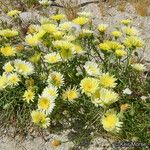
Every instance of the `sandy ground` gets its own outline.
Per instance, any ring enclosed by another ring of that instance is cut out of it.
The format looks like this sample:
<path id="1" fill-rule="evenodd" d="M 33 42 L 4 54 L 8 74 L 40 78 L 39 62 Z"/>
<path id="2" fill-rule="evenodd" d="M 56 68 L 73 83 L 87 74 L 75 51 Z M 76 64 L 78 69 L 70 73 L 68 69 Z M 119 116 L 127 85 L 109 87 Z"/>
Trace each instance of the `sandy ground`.
<path id="1" fill-rule="evenodd" d="M 83 8 L 83 10 L 90 11 L 94 17 L 94 20 L 95 24 L 104 23 L 106 23 L 110 25 L 115 25 L 119 20 L 129 18 L 134 20 L 133 25 L 137 28 L 139 29 L 140 33 L 142 36 L 146 41 L 145 53 L 141 52 L 142 56 L 148 61 L 150 61 L 150 16 L 146 17 L 143 17 L 136 14 L 133 7 L 129 4 L 127 5 L 126 10 L 125 12 L 118 12 L 116 7 L 111 7 L 107 11 L 107 15 L 105 16 L 101 16 L 99 8 L 96 4 L 91 4 Z M 63 141 L 67 141 L 67 137 L 65 132 L 60 135 L 52 135 L 54 134 L 48 135 L 48 139 L 49 139 L 46 143 L 41 137 L 37 136 L 33 138 L 32 136 L 28 136 L 23 140 L 21 140 L 21 142 L 19 137 L 13 138 L 7 135 L 2 135 L 0 138 L 0 150 L 54 150 L 52 149 L 61 150 L 68 150 L 74 145 L 71 142 L 63 143 L 58 147 L 54 147 L 51 145 L 51 141 L 56 138 Z M 109 150 L 109 144 L 107 140 L 102 138 L 98 138 L 93 141 L 93 142 L 88 149 L 91 150 Z M 23 13 L 21 17 L 26 21 L 30 20 L 31 19 L 37 19 L 41 17 L 38 14 L 38 12 L 31 13 L 25 12 L 27 13 Z M 5 17 L 1 16 L 0 19 L 8 19 Z M 51 12 L 56 10 L 54 9 L 56 8 L 51 9 L 50 7 Z M 89 0 L 81 0 L 81 2 L 87 1 Z"/>

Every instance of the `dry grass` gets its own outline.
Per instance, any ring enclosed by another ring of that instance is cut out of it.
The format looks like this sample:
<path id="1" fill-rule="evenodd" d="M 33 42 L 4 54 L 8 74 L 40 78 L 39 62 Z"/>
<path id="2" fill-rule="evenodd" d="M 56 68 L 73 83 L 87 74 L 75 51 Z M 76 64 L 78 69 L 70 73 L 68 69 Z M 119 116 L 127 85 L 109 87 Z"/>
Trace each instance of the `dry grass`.
<path id="1" fill-rule="evenodd" d="M 148 10 L 150 7 L 150 0 L 130 0 L 130 2 L 133 6 L 135 9 L 135 10 L 139 15 L 144 16 L 148 16 L 149 14 L 148 15 Z"/>
<path id="2" fill-rule="evenodd" d="M 148 11 L 150 8 L 150 0 L 99 0 L 99 4 L 98 5 L 100 9 L 101 15 L 104 16 L 106 15 L 108 7 L 113 7 L 117 6 L 117 10 L 123 12 L 124 12 L 126 8 L 126 4 L 129 3 L 135 8 L 135 10 L 137 13 L 138 14 L 142 16 L 148 16 L 150 15 Z"/>
<path id="3" fill-rule="evenodd" d="M 78 6 L 82 3 L 81 2 L 80 0 L 71 1 L 73 0 L 60 0 L 61 5 L 63 5 L 65 14 L 66 14 L 68 20 L 70 20 L 70 21 L 77 17 L 77 13 L 80 11 L 80 7 Z"/>

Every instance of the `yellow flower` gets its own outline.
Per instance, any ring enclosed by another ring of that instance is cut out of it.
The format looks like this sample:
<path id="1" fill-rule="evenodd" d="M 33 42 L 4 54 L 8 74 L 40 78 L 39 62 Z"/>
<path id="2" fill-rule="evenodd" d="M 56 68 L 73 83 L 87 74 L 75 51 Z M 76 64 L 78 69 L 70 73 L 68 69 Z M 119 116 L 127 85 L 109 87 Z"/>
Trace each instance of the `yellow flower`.
<path id="1" fill-rule="evenodd" d="M 106 42 L 99 44 L 99 47 L 102 52 L 109 52 L 107 53 L 111 52 L 111 50 L 110 45 Z"/>
<path id="2" fill-rule="evenodd" d="M 85 53 L 85 49 L 84 51 L 83 49 L 80 45 L 74 44 L 74 48 L 73 48 L 77 54 L 81 54 Z"/>
<path id="3" fill-rule="evenodd" d="M 12 86 L 17 86 L 19 84 L 20 80 L 19 76 L 15 73 L 11 73 L 13 74 L 9 74 L 8 77 L 8 84 Z"/>
<path id="4" fill-rule="evenodd" d="M 135 28 L 131 27 L 124 27 L 123 30 L 126 35 L 130 36 L 134 36 L 138 35 L 138 32 Z"/>
<path id="5" fill-rule="evenodd" d="M 61 59 L 61 58 L 59 53 L 54 52 L 49 54 L 48 54 L 44 56 L 45 60 L 45 62 L 52 64 L 56 63 L 62 60 Z"/>
<path id="6" fill-rule="evenodd" d="M 43 128 L 47 128 L 47 126 L 49 126 L 50 122 L 49 124 L 50 120 L 51 119 L 47 118 L 47 117 L 43 112 L 36 110 L 35 112 L 35 110 L 31 112 L 32 122 L 38 125 Z"/>
<path id="7" fill-rule="evenodd" d="M 89 37 L 93 35 L 93 31 L 91 30 L 85 29 L 84 28 L 80 34 L 81 37 Z"/>
<path id="8" fill-rule="evenodd" d="M 0 90 L 4 89 L 7 85 L 8 83 L 7 84 L 8 80 L 7 77 L 4 73 L 1 77 L 0 75 Z"/>
<path id="9" fill-rule="evenodd" d="M 122 112 L 125 112 L 130 106 L 128 103 L 124 103 L 126 104 L 122 104 L 120 107 L 120 111 Z"/>
<path id="10" fill-rule="evenodd" d="M 96 63 L 91 61 L 87 61 L 84 66 L 85 69 L 87 73 L 88 74 L 92 76 L 96 76 L 99 75 L 100 71 L 99 72 L 98 64 L 96 64 Z"/>
<path id="11" fill-rule="evenodd" d="M 37 25 L 35 25 L 31 24 L 28 28 L 28 33 L 33 34 L 33 33 L 37 33 L 39 31 L 40 27 Z"/>
<path id="12" fill-rule="evenodd" d="M 127 52 L 123 50 L 116 50 L 115 53 L 117 57 L 122 57 L 128 54 L 127 53 Z"/>
<path id="13" fill-rule="evenodd" d="M 120 22 L 125 25 L 128 25 L 132 23 L 132 20 L 128 19 L 124 20 L 121 20 Z"/>
<path id="14" fill-rule="evenodd" d="M 79 96 L 79 94 L 76 88 L 74 86 L 72 89 L 70 88 L 65 91 L 64 91 L 63 95 L 63 99 L 67 100 L 66 99 L 69 101 L 72 101 L 78 98 Z"/>
<path id="15" fill-rule="evenodd" d="M 17 72 L 23 75 L 24 76 L 30 75 L 33 74 L 34 70 L 34 69 L 33 65 L 29 62 L 23 61 L 19 59 L 16 59 L 14 62 L 14 64 L 16 72 Z"/>
<path id="16" fill-rule="evenodd" d="M 112 34 L 115 38 L 121 37 L 122 33 L 119 31 L 113 31 Z"/>
<path id="17" fill-rule="evenodd" d="M 20 14 L 22 12 L 17 10 L 11 10 L 13 11 L 9 11 L 7 14 L 8 16 L 13 17 L 14 17 Z"/>
<path id="18" fill-rule="evenodd" d="M 58 30 L 56 28 L 57 26 L 53 24 L 43 24 L 42 27 L 42 29 L 48 33 L 52 34 L 53 33 Z"/>
<path id="19" fill-rule="evenodd" d="M 144 64 L 136 63 L 131 65 L 133 69 L 135 69 L 137 71 L 142 72 L 146 70 L 146 68 Z"/>
<path id="20" fill-rule="evenodd" d="M 51 19 L 58 21 L 59 21 L 65 18 L 65 15 L 63 14 L 55 14 L 57 15 L 53 15 L 52 14 Z"/>
<path id="21" fill-rule="evenodd" d="M 31 46 L 35 46 L 39 44 L 40 41 L 38 37 L 35 35 L 31 36 L 33 35 L 27 35 L 25 38 L 25 42 L 29 45 Z"/>
<path id="22" fill-rule="evenodd" d="M 43 95 L 39 97 L 38 104 L 38 109 L 45 112 L 46 114 L 50 114 L 53 110 L 55 106 L 55 104 L 54 100 L 51 99 L 47 96 L 43 96 Z"/>
<path id="23" fill-rule="evenodd" d="M 95 93 L 98 88 L 99 85 L 97 79 L 90 77 L 85 77 L 87 78 L 82 79 L 80 83 L 80 86 L 82 90 L 82 92 L 88 95 L 90 95 L 94 93 Z"/>
<path id="24" fill-rule="evenodd" d="M 55 31 L 52 35 L 55 40 L 61 39 L 63 37 L 64 33 L 61 31 Z"/>
<path id="25" fill-rule="evenodd" d="M 115 82 L 117 79 L 113 77 L 115 76 L 109 75 L 109 73 L 105 73 L 103 74 L 99 77 L 99 82 L 102 87 L 109 88 L 114 88 L 115 87 L 117 83 Z"/>
<path id="26" fill-rule="evenodd" d="M 140 48 L 144 46 L 144 42 L 139 38 L 134 36 L 129 36 L 131 37 L 127 37 L 124 42 L 125 46 L 128 48 L 133 48 L 131 49 Z"/>
<path id="27" fill-rule="evenodd" d="M 47 79 L 48 84 L 51 84 L 57 87 L 61 87 L 63 85 L 64 81 L 63 75 L 61 73 L 57 72 L 53 71 L 55 72 L 50 73 L 49 77 L 48 75 L 48 81 Z"/>
<path id="28" fill-rule="evenodd" d="M 82 26 L 83 25 L 85 24 L 90 20 L 86 17 L 78 17 L 73 20 L 74 23 Z"/>
<path id="29" fill-rule="evenodd" d="M 55 147 L 60 146 L 61 145 L 61 141 L 56 139 L 54 139 L 51 143 L 52 146 Z"/>
<path id="30" fill-rule="evenodd" d="M 125 47 L 121 44 L 115 41 L 107 41 L 105 42 L 109 45 L 110 49 L 114 51 L 120 49 L 118 50 L 123 50 L 124 48 Z"/>
<path id="31" fill-rule="evenodd" d="M 44 89 L 42 93 L 42 95 L 48 97 L 52 100 L 56 99 L 58 95 L 57 91 L 58 93 L 57 89 L 58 88 L 52 85 L 50 85 Z"/>
<path id="32" fill-rule="evenodd" d="M 103 33 L 107 30 L 108 26 L 107 24 L 102 24 L 98 25 L 98 31 L 101 33 Z"/>
<path id="33" fill-rule="evenodd" d="M 35 97 L 35 92 L 33 90 L 29 89 L 25 91 L 23 96 L 23 100 L 27 102 L 27 103 L 31 103 L 29 102 L 32 101 L 32 103 Z"/>
<path id="34" fill-rule="evenodd" d="M 14 30 L 6 29 L 2 30 L 0 30 L 0 36 L 7 37 L 13 37 L 18 35 L 18 31 Z"/>
<path id="35" fill-rule="evenodd" d="M 118 132 L 121 128 L 122 124 L 123 123 L 119 121 L 119 117 L 118 117 L 116 112 L 115 111 L 111 109 L 112 110 L 109 110 L 102 116 L 101 121 L 102 124 L 104 129 L 109 132 Z"/>
<path id="36" fill-rule="evenodd" d="M 7 57 L 10 56 L 14 56 L 16 52 L 15 50 L 16 49 L 10 46 L 4 46 L 6 47 L 2 47 L 0 50 L 3 55 Z"/>
<path id="37" fill-rule="evenodd" d="M 9 73 L 13 71 L 14 69 L 14 68 L 11 63 L 12 62 L 10 62 L 6 63 L 3 67 L 4 71 L 7 73 Z"/>
<path id="38" fill-rule="evenodd" d="M 65 22 L 60 24 L 60 29 L 64 31 L 70 31 L 72 27 L 73 23 L 71 22 Z"/>
<path id="39" fill-rule="evenodd" d="M 118 102 L 119 96 L 119 95 L 113 91 L 108 89 L 102 88 L 101 89 L 96 91 L 93 96 L 92 98 L 92 102 L 97 106 L 100 106 L 98 105 L 103 106 L 105 107 L 106 106 L 112 105 L 111 104 L 116 102 L 117 100 Z"/>

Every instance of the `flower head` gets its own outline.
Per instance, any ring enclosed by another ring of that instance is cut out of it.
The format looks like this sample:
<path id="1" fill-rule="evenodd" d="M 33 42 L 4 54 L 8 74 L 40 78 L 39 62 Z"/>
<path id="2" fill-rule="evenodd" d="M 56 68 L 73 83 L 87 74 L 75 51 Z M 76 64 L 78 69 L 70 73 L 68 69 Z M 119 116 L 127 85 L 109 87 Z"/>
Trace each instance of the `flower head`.
<path id="1" fill-rule="evenodd" d="M 124 19 L 126 20 L 121 20 L 120 22 L 125 25 L 128 25 L 132 23 L 132 20 L 128 19 Z"/>
<path id="2" fill-rule="evenodd" d="M 22 12 L 17 10 L 11 10 L 13 11 L 9 11 L 7 14 L 8 16 L 13 17 L 17 16 Z"/>
<path id="3" fill-rule="evenodd" d="M 25 41 L 28 45 L 33 46 L 34 46 L 38 45 L 40 41 L 38 37 L 36 35 L 35 33 L 35 35 L 31 36 L 33 35 L 28 35 L 25 37 Z"/>
<path id="4" fill-rule="evenodd" d="M 144 64 L 138 63 L 133 64 L 131 65 L 133 69 L 135 69 L 137 71 L 142 72 L 146 70 L 146 68 Z"/>
<path id="5" fill-rule="evenodd" d="M 0 90 L 4 89 L 7 85 L 8 84 L 8 80 L 6 74 L 4 74 L 0 76 Z"/>
<path id="6" fill-rule="evenodd" d="M 13 71 L 14 69 L 14 68 L 11 62 L 9 62 L 5 63 L 5 65 L 3 67 L 4 71 L 7 73 L 9 73 Z"/>
<path id="7" fill-rule="evenodd" d="M 119 50 L 119 49 L 115 51 L 116 56 L 118 57 L 122 57 L 127 55 L 127 52 L 123 50 Z"/>
<path id="8" fill-rule="evenodd" d="M 6 29 L 2 30 L 0 30 L 0 36 L 7 37 L 13 37 L 18 35 L 18 31 L 14 30 Z"/>
<path id="9" fill-rule="evenodd" d="M 119 31 L 113 31 L 112 34 L 115 38 L 118 38 L 122 36 L 122 33 Z"/>
<path id="10" fill-rule="evenodd" d="M 15 50 L 16 49 L 10 46 L 5 46 L 6 47 L 2 47 L 0 50 L 0 51 L 5 57 L 14 56 L 16 52 Z"/>
<path id="11" fill-rule="evenodd" d="M 23 100 L 27 102 L 28 103 L 30 103 L 30 100 L 32 103 L 35 97 L 35 92 L 33 90 L 29 89 L 28 89 L 24 92 L 23 96 Z"/>
<path id="12" fill-rule="evenodd" d="M 124 43 L 126 47 L 136 49 L 134 48 L 139 48 L 143 47 L 144 43 L 140 38 L 133 36 L 129 36 L 131 37 L 127 37 L 124 42 Z"/>
<path id="13" fill-rule="evenodd" d="M 42 27 L 42 29 L 48 33 L 52 34 L 53 33 L 58 30 L 56 28 L 58 27 L 54 24 L 43 24 Z"/>
<path id="14" fill-rule="evenodd" d="M 99 82 L 102 87 L 109 88 L 114 88 L 115 87 L 117 83 L 116 82 L 117 79 L 113 76 L 108 73 L 106 73 L 102 74 L 99 78 Z"/>
<path id="15" fill-rule="evenodd" d="M 33 65 L 29 62 L 24 61 L 19 59 L 17 59 L 14 61 L 14 65 L 16 72 L 17 72 L 24 76 L 30 75 L 33 74 L 34 70 L 34 69 Z"/>
<path id="16" fill-rule="evenodd" d="M 51 73 L 50 74 L 48 77 L 48 81 L 47 79 L 48 84 L 52 84 L 53 86 L 60 87 L 63 85 L 64 81 L 63 75 L 59 72 L 55 72 L 55 71 Z"/>
<path id="17" fill-rule="evenodd" d="M 103 33 L 107 30 L 108 26 L 107 24 L 102 24 L 98 25 L 98 31 L 101 33 Z"/>
<path id="18" fill-rule="evenodd" d="M 78 98 L 79 97 L 79 93 L 75 87 L 71 88 L 69 88 L 65 91 L 63 93 L 63 99 L 70 101 L 72 101 Z"/>
<path id="19" fill-rule="evenodd" d="M 95 93 L 98 88 L 99 84 L 97 79 L 91 77 L 87 77 L 83 79 L 82 79 L 80 83 L 80 86 L 82 90 L 82 92 L 88 95 L 90 95 L 94 93 Z"/>
<path id="20" fill-rule="evenodd" d="M 54 100 L 50 99 L 50 97 L 43 95 L 39 97 L 38 102 L 38 109 L 41 111 L 45 112 L 46 114 L 50 114 L 53 110 L 55 106 L 55 104 Z"/>
<path id="21" fill-rule="evenodd" d="M 57 15 L 53 15 L 52 14 L 51 19 L 58 21 L 59 21 L 65 18 L 65 15 L 63 14 L 55 14 Z"/>
<path id="22" fill-rule="evenodd" d="M 118 132 L 120 129 L 122 125 L 122 122 L 119 121 L 119 118 L 116 112 L 117 111 L 115 111 L 111 109 L 109 110 L 105 113 L 101 119 L 101 123 L 102 123 L 104 129 L 109 132 Z"/>
<path id="23" fill-rule="evenodd" d="M 43 128 L 47 128 L 45 127 L 49 126 L 50 119 L 45 115 L 47 114 L 43 114 L 45 113 L 38 110 L 35 110 L 31 112 L 32 122 L 38 125 Z"/>
<path id="24" fill-rule="evenodd" d="M 8 77 L 8 84 L 12 86 L 17 86 L 19 84 L 20 80 L 19 75 L 18 77 L 17 73 L 11 73 L 13 74 L 9 74 Z"/>
<path id="25" fill-rule="evenodd" d="M 57 89 L 58 88 L 52 85 L 50 85 L 43 90 L 42 95 L 48 97 L 53 100 L 57 98 L 58 94 L 57 91 L 58 93 Z"/>
<path id="26" fill-rule="evenodd" d="M 61 58 L 59 53 L 54 52 L 49 54 L 48 54 L 44 56 L 45 60 L 45 62 L 52 64 L 56 63 L 62 60 L 61 59 Z"/>
<path id="27" fill-rule="evenodd" d="M 86 17 L 78 17 L 73 20 L 74 23 L 82 26 L 88 22 L 90 20 Z"/>
<path id="28" fill-rule="evenodd" d="M 123 30 L 126 35 L 130 36 L 134 36 L 138 35 L 138 32 L 135 28 L 131 27 L 124 27 Z"/>
<path id="29" fill-rule="evenodd" d="M 89 61 L 85 63 L 84 67 L 87 73 L 92 76 L 96 76 L 99 75 L 100 71 L 98 67 L 98 64 L 94 63 L 96 62 Z"/>
<path id="30" fill-rule="evenodd" d="M 92 101 L 96 106 L 100 106 L 98 105 L 103 106 L 105 107 L 106 106 L 112 105 L 111 104 L 116 102 L 117 100 L 118 102 L 119 96 L 119 95 L 113 91 L 108 89 L 102 88 L 98 90 L 93 94 Z"/>

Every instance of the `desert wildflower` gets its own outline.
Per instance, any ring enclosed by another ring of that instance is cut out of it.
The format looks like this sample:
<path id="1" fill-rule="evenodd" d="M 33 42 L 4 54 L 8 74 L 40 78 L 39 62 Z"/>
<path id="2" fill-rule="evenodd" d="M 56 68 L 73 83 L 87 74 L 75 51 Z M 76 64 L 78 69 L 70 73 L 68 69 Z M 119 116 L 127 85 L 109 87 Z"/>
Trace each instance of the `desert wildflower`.
<path id="1" fill-rule="evenodd" d="M 132 23 L 132 20 L 128 19 L 123 19 L 125 20 L 121 20 L 120 22 L 125 25 L 128 25 Z"/>
<path id="2" fill-rule="evenodd" d="M 115 92 L 112 90 L 107 89 L 103 88 L 102 88 L 98 90 L 93 94 L 92 102 L 97 106 L 100 106 L 98 105 L 102 106 L 106 107 L 104 106 L 109 106 L 111 104 L 116 102 L 117 100 L 118 102 L 119 96 L 116 92 Z"/>
<path id="3" fill-rule="evenodd" d="M 99 75 L 100 71 L 98 67 L 98 64 L 94 62 L 90 61 L 89 61 L 85 63 L 84 67 L 87 73 L 88 74 L 92 76 L 96 76 Z"/>
<path id="4" fill-rule="evenodd" d="M 63 93 L 63 99 L 70 101 L 72 101 L 78 98 L 79 97 L 79 93 L 77 89 L 74 87 L 73 88 L 69 88 L 65 91 Z"/>
<path id="5" fill-rule="evenodd" d="M 43 95 L 39 97 L 38 102 L 38 109 L 41 111 L 45 112 L 46 114 L 50 114 L 53 110 L 55 106 L 55 104 L 54 100 L 50 99 L 51 98 L 47 96 L 43 96 Z"/>
<path id="6" fill-rule="evenodd" d="M 33 65 L 29 62 L 24 61 L 19 59 L 17 59 L 14 61 L 14 65 L 16 72 L 17 72 L 24 76 L 30 75 L 33 74 L 34 70 L 34 69 Z"/>
<path id="7" fill-rule="evenodd" d="M 30 100 L 32 103 L 35 97 L 35 93 L 32 89 L 28 89 L 24 92 L 23 96 L 23 100 L 27 102 L 28 103 L 30 103 Z"/>
<path id="8" fill-rule="evenodd" d="M 118 38 L 122 36 L 122 33 L 119 31 L 113 31 L 112 34 L 115 38 Z"/>
<path id="9" fill-rule="evenodd" d="M 76 54 L 81 54 L 85 53 L 85 49 L 84 51 L 83 49 L 80 45 L 76 44 L 75 43 L 73 49 L 74 49 Z"/>
<path id="10" fill-rule="evenodd" d="M 82 26 L 88 22 L 90 20 L 86 17 L 78 17 L 73 20 L 74 23 Z"/>
<path id="11" fill-rule="evenodd" d="M 47 117 L 46 114 L 43 114 L 45 113 L 38 110 L 35 110 L 31 112 L 32 122 L 38 125 L 43 128 L 47 128 L 47 125 L 48 127 L 50 123 L 48 122 L 50 122 L 50 118 Z"/>
<path id="12" fill-rule="evenodd" d="M 54 24 L 43 24 L 42 27 L 42 29 L 48 33 L 52 34 L 53 33 L 58 30 L 55 28 L 58 27 Z"/>
<path id="13" fill-rule="evenodd" d="M 144 43 L 140 38 L 133 36 L 129 36 L 131 37 L 127 37 L 124 42 L 124 43 L 126 47 L 131 49 L 132 47 L 132 49 L 139 48 L 143 47 Z"/>
<path id="14" fill-rule="evenodd" d="M 84 29 L 83 29 L 80 34 L 81 37 L 91 37 L 93 35 L 93 31 L 92 30 Z"/>
<path id="15" fill-rule="evenodd" d="M 127 52 L 123 50 L 116 50 L 115 53 L 118 58 L 119 56 L 119 58 L 127 55 Z"/>
<path id="16" fill-rule="evenodd" d="M 58 21 L 59 21 L 65 18 L 65 15 L 63 14 L 55 14 L 57 15 L 53 15 L 52 14 L 51 19 Z"/>
<path id="17" fill-rule="evenodd" d="M 48 54 L 44 56 L 45 60 L 45 62 L 52 64 L 56 63 L 62 60 L 61 59 L 61 58 L 59 53 L 54 52 L 49 54 Z"/>
<path id="18" fill-rule="evenodd" d="M 108 25 L 106 24 L 102 24 L 98 25 L 98 31 L 103 34 L 104 32 L 105 34 L 106 29 L 107 31 Z"/>
<path id="19" fill-rule="evenodd" d="M 59 140 L 55 139 L 51 142 L 52 146 L 56 147 L 61 145 L 61 141 Z"/>
<path id="20" fill-rule="evenodd" d="M 11 62 L 7 62 L 3 67 L 3 68 L 6 73 L 9 73 L 13 71 L 14 69 L 14 68 Z"/>
<path id="21" fill-rule="evenodd" d="M 82 17 L 87 17 L 87 18 L 91 16 L 91 13 L 89 12 L 78 12 L 77 14 Z"/>
<path id="22" fill-rule="evenodd" d="M 5 30 L 0 30 L 0 36 L 6 37 L 10 38 L 8 37 L 13 37 L 18 35 L 18 31 L 9 29 L 3 29 Z"/>
<path id="23" fill-rule="evenodd" d="M 90 77 L 85 77 L 85 78 L 81 80 L 80 85 L 82 92 L 88 95 L 90 95 L 94 93 L 95 93 L 99 86 L 98 80 L 94 78 Z"/>
<path id="24" fill-rule="evenodd" d="M 137 71 L 142 72 L 146 70 L 146 68 L 144 64 L 138 63 L 133 64 L 131 65 L 133 69 L 135 69 Z"/>
<path id="25" fill-rule="evenodd" d="M 25 37 L 25 41 L 28 45 L 33 46 L 35 46 L 39 44 L 40 40 L 39 39 L 36 35 L 28 35 Z"/>
<path id="26" fill-rule="evenodd" d="M 11 73 L 13 74 L 9 74 L 8 77 L 8 84 L 12 86 L 17 86 L 19 84 L 20 80 L 19 75 L 18 77 L 17 73 Z"/>
<path id="27" fill-rule="evenodd" d="M 29 58 L 29 61 L 36 64 L 37 63 L 40 61 L 42 53 L 41 52 L 39 53 L 36 52 L 34 55 Z"/>
<path id="28" fill-rule="evenodd" d="M 121 44 L 115 41 L 106 41 L 106 42 L 109 46 L 111 50 L 115 51 L 116 50 L 123 50 L 124 49 L 124 45 Z"/>
<path id="29" fill-rule="evenodd" d="M 2 54 L 3 55 L 7 57 L 12 56 L 14 56 L 16 52 L 15 50 L 16 49 L 12 47 L 8 45 L 9 46 L 2 47 L 0 50 L 0 51 Z"/>
<path id="30" fill-rule="evenodd" d="M 114 110 L 111 109 L 109 110 L 102 116 L 101 121 L 102 124 L 104 129 L 109 132 L 119 132 L 120 128 L 121 130 L 122 122 L 120 122 L 118 115 Z"/>
<path id="31" fill-rule="evenodd" d="M 130 106 L 128 103 L 124 103 L 126 104 L 122 104 L 120 107 L 120 111 L 122 112 L 125 112 Z"/>
<path id="32" fill-rule="evenodd" d="M 66 31 L 70 31 L 72 27 L 73 23 L 71 22 L 63 22 L 65 23 L 61 23 L 59 26 L 61 30 Z"/>
<path id="33" fill-rule="evenodd" d="M 17 10 L 14 10 L 10 11 L 6 14 L 11 17 L 15 17 L 19 15 L 19 14 L 22 12 Z"/>
<path id="34" fill-rule="evenodd" d="M 134 36 L 138 35 L 138 32 L 135 28 L 131 27 L 124 27 L 123 30 L 126 35 L 130 36 Z"/>
<path id="35" fill-rule="evenodd" d="M 99 47 L 101 51 L 105 53 L 106 51 L 106 53 L 110 53 L 111 51 L 110 45 L 106 42 L 99 44 Z"/>
<path id="36" fill-rule="evenodd" d="M 48 81 L 47 79 L 48 84 L 52 84 L 53 86 L 60 87 L 63 85 L 64 81 L 63 75 L 59 72 L 53 71 L 55 72 L 50 73 L 49 77 L 48 75 Z"/>
<path id="37" fill-rule="evenodd" d="M 2 74 L 4 75 L 0 75 L 0 90 L 4 89 L 7 85 L 8 84 L 8 80 L 6 74 Z"/>
<path id="38" fill-rule="evenodd" d="M 57 91 L 58 93 L 57 89 L 58 88 L 52 85 L 50 85 L 43 90 L 42 95 L 48 97 L 53 100 L 57 98 L 58 94 Z"/>
<path id="39" fill-rule="evenodd" d="M 102 73 L 104 74 L 100 75 L 99 80 L 99 82 L 102 87 L 109 88 L 114 88 L 115 87 L 117 83 L 116 82 L 117 79 L 112 75 L 111 75 L 108 73 Z"/>

